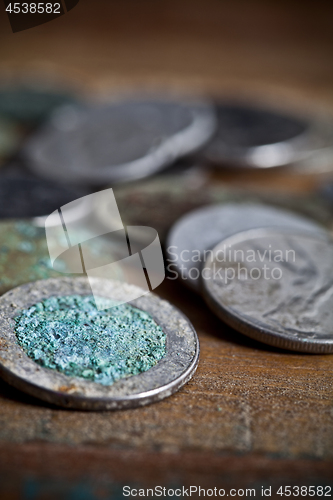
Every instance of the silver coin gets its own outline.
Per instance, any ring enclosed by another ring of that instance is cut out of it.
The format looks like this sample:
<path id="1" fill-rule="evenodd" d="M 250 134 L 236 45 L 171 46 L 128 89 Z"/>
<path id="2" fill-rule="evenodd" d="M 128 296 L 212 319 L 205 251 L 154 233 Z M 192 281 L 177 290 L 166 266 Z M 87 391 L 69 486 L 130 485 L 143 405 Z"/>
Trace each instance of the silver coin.
<path id="1" fill-rule="evenodd" d="M 333 242 L 327 237 L 306 233 L 268 229 L 260 229 L 237 234 L 220 242 L 213 250 L 202 272 L 202 284 L 204 296 L 211 309 L 224 321 L 244 334 L 262 342 L 281 348 L 303 352 L 324 353 L 333 352 Z"/>
<path id="2" fill-rule="evenodd" d="M 156 365 L 143 373 L 119 380 L 111 386 L 107 386 L 75 377 L 69 377 L 55 370 L 42 367 L 27 356 L 17 342 L 13 319 L 24 309 L 52 296 L 79 295 L 91 295 L 91 289 L 86 278 L 59 278 L 39 281 L 20 286 L 4 294 L 0 299 L 0 374 L 8 383 L 25 392 L 50 403 L 66 407 L 91 410 L 127 408 L 141 406 L 167 397 L 174 393 L 192 377 L 198 364 L 199 342 L 196 333 L 188 319 L 177 309 L 169 303 L 153 294 L 146 295 L 134 300 L 130 304 L 150 314 L 166 334 L 167 353 Z M 100 296 L 125 301 L 127 294 L 133 292 L 133 286 L 109 280 L 97 280 L 100 291 Z"/>
<path id="3" fill-rule="evenodd" d="M 201 102 L 181 102 L 161 100 L 135 100 L 119 101 L 103 106 L 78 107 L 68 106 L 58 110 L 51 121 L 27 142 L 25 150 L 31 169 L 41 175 L 55 179 L 63 179 L 77 183 L 103 184 L 110 182 L 121 182 L 146 177 L 170 165 L 177 159 L 192 153 L 205 144 L 213 134 L 215 127 L 215 115 L 211 106 Z"/>
<path id="4" fill-rule="evenodd" d="M 173 227 L 170 232 L 167 243 L 168 263 L 168 269 L 171 273 L 171 277 L 180 277 L 186 285 L 195 291 L 200 292 L 200 269 L 205 259 L 205 251 L 212 248 L 220 241 L 231 235 L 245 230 L 263 227 L 284 227 L 320 233 L 325 232 L 317 223 L 288 211 L 254 203 L 227 203 L 229 204 L 207 206 L 191 212 L 182 217 Z"/>
<path id="5" fill-rule="evenodd" d="M 331 168 L 331 162 L 333 158 L 333 123 L 332 119 L 320 116 L 306 117 L 293 116 L 267 109 L 239 103 L 219 103 L 217 107 L 218 126 L 215 135 L 204 151 L 205 158 L 214 163 L 223 166 L 227 166 L 258 169 L 287 166 L 292 166 L 301 170 Z"/>

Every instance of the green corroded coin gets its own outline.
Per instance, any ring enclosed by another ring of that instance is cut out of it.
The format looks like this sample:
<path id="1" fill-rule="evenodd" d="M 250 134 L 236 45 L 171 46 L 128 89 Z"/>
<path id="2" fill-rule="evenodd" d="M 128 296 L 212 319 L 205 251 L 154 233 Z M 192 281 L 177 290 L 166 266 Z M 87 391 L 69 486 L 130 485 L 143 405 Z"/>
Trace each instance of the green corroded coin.
<path id="1" fill-rule="evenodd" d="M 111 280 L 93 278 L 93 289 L 99 293 L 94 298 L 105 299 L 108 310 L 95 309 L 91 296 L 91 283 L 85 278 L 58 278 L 38 281 L 19 286 L 0 297 L 0 375 L 9 383 L 21 390 L 46 401 L 66 407 L 90 410 L 116 409 L 140 406 L 160 400 L 173 394 L 192 377 L 197 367 L 199 354 L 199 343 L 196 333 L 188 319 L 176 308 L 168 302 L 135 286 Z M 128 296 L 140 297 L 127 304 Z"/>
<path id="2" fill-rule="evenodd" d="M 51 297 L 25 310 L 17 317 L 15 330 L 19 344 L 31 359 L 44 367 L 57 370 L 67 375 L 79 377 L 109 386 L 119 379 L 144 372 L 156 365 L 166 354 L 166 335 L 149 314 L 127 304 L 115 305 L 105 298 L 105 307 L 111 306 L 111 309 L 97 310 L 93 296 L 72 295 L 60 297 Z"/>

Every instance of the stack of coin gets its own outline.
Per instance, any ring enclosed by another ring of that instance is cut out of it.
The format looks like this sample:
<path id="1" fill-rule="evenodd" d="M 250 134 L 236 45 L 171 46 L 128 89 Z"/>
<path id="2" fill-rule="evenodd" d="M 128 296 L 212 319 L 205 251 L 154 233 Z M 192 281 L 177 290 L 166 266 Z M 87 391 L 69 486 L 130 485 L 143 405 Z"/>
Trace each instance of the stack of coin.
<path id="1" fill-rule="evenodd" d="M 208 206 L 197 210 L 186 215 L 176 223 L 169 234 L 167 251 L 168 255 L 167 266 L 171 280 L 179 277 L 192 290 L 201 293 L 212 310 L 224 321 L 239 331 L 256 339 L 277 347 L 306 352 L 333 352 L 333 337 L 331 312 L 333 303 L 333 245 L 328 232 L 315 222 L 287 211 L 266 206 L 245 203 Z"/>

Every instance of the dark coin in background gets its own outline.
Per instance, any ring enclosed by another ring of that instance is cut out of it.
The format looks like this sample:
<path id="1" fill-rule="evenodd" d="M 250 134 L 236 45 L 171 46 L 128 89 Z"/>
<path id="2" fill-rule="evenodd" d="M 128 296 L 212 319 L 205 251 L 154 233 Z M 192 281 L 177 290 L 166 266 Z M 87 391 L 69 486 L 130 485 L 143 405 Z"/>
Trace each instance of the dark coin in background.
<path id="1" fill-rule="evenodd" d="M 153 174 L 174 163 L 177 159 L 190 154 L 202 147 L 213 134 L 215 127 L 215 115 L 212 107 L 206 103 L 198 102 L 169 101 L 164 99 L 147 100 L 129 99 L 104 105 L 84 107 L 66 106 L 56 112 L 50 121 L 28 141 L 25 151 L 31 169 L 39 175 L 49 178 L 76 183 L 100 185 L 110 182 L 116 183 L 145 177 Z"/>
<path id="2" fill-rule="evenodd" d="M 21 124 L 26 127 L 32 127 L 38 124 L 47 118 L 53 110 L 62 105 L 69 104 L 76 102 L 73 96 L 64 92 L 43 89 L 21 85 L 16 87 L 14 85 L 10 86 L 0 86 L 0 116 L 7 118 Z"/>
<path id="3" fill-rule="evenodd" d="M 308 169 L 307 161 L 314 163 L 311 167 L 315 168 L 318 162 L 318 168 L 322 166 L 323 158 L 329 165 L 330 161 L 327 157 L 328 152 L 333 161 L 332 120 L 322 119 L 318 117 L 304 117 L 294 116 L 268 109 L 253 106 L 243 103 L 221 103 L 217 104 L 218 127 L 214 137 L 204 150 L 204 158 L 220 166 L 229 167 L 256 168 L 260 169 L 285 166 L 303 167 Z"/>
<path id="4" fill-rule="evenodd" d="M 44 217 L 68 203 L 84 196 L 88 193 L 85 190 L 74 188 L 44 180 L 35 178 L 23 173 L 15 173 L 5 172 L 0 175 L 0 219 L 12 218 Z M 82 206 L 81 213 L 79 208 L 77 217 L 84 216 L 87 211 Z M 42 225 L 42 218 L 40 222 Z"/>

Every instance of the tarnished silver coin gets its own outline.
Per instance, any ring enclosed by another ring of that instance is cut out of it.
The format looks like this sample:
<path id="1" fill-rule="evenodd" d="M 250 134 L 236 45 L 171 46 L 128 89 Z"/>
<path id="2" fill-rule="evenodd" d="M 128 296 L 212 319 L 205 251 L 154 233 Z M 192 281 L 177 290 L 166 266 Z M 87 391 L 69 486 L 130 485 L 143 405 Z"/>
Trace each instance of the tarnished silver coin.
<path id="1" fill-rule="evenodd" d="M 202 271 L 202 286 L 205 299 L 212 310 L 224 321 L 237 330 L 259 341 L 281 348 L 303 352 L 324 353 L 333 352 L 333 241 L 328 237 L 295 231 L 260 229 L 240 233 L 221 241 L 212 251 Z"/>
<path id="2" fill-rule="evenodd" d="M 54 369 L 43 367 L 28 356 L 19 344 L 14 328 L 14 319 L 24 310 L 50 297 L 77 295 L 84 296 L 91 295 L 91 289 L 86 278 L 59 278 L 39 281 L 20 286 L 4 294 L 0 299 L 0 374 L 8 383 L 25 392 L 50 403 L 66 407 L 90 410 L 126 408 L 140 406 L 168 397 L 175 392 L 191 378 L 197 367 L 199 352 L 199 343 L 195 330 L 187 318 L 177 309 L 166 301 L 152 293 L 131 301 L 130 305 L 150 314 L 166 335 L 166 354 L 156 365 L 142 373 L 119 379 L 111 385 L 106 385 L 82 378 L 69 376 Z M 110 280 L 94 279 L 99 291 L 99 296 L 118 301 L 125 301 L 129 293 L 133 293 L 134 286 Z"/>
<path id="3" fill-rule="evenodd" d="M 223 166 L 261 169 L 274 167 L 291 166 L 307 170 L 326 169 L 331 167 L 330 163 L 333 159 L 333 122 L 330 118 L 319 116 L 293 116 L 272 109 L 259 107 L 242 103 L 221 103 L 217 104 L 218 127 L 215 135 L 204 151 L 205 158 L 218 165 Z"/>
<path id="4" fill-rule="evenodd" d="M 182 217 L 172 228 L 169 234 L 167 243 L 168 263 L 168 270 L 173 278 L 180 277 L 185 284 L 195 291 L 200 292 L 200 270 L 205 260 L 205 250 L 211 249 L 220 241 L 231 235 L 245 230 L 262 227 L 284 227 L 321 233 L 325 230 L 315 222 L 286 210 L 274 208 L 270 206 L 251 203 L 230 203 L 218 205 L 210 205 L 191 212 Z"/>
<path id="5" fill-rule="evenodd" d="M 68 106 L 58 110 L 49 123 L 30 139 L 25 150 L 31 169 L 43 176 L 55 179 L 65 179 L 72 182 L 94 184 L 99 185 L 110 182 L 114 183 L 146 177 L 172 164 L 175 160 L 194 152 L 207 142 L 215 130 L 215 115 L 213 109 L 209 104 L 201 102 L 186 102 L 158 99 L 146 100 L 130 99 L 97 106 L 83 107 Z"/>

